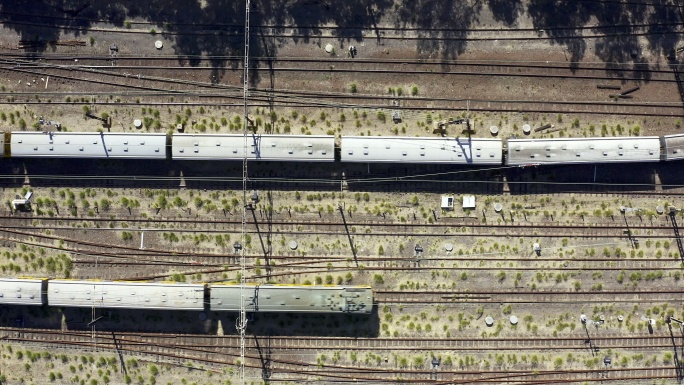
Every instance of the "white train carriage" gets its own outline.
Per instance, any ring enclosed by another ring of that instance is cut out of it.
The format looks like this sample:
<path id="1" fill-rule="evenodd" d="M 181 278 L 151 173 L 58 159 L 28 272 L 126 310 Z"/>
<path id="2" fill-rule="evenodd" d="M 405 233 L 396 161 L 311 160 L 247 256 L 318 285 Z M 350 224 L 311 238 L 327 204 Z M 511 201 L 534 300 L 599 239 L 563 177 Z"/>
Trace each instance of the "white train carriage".
<path id="1" fill-rule="evenodd" d="M 11 137 L 11 157 L 79 158 L 121 158 L 144 159 L 166 159 L 166 148 L 167 138 L 166 134 L 152 134 L 144 133 L 140 134 L 84 132 L 80 133 L 72 132 L 12 132 Z"/>
<path id="2" fill-rule="evenodd" d="M 6 141 L 9 145 L 9 132 L 0 132 L 0 158 L 6 157 L 5 156 L 5 145 Z"/>
<path id="3" fill-rule="evenodd" d="M 333 162 L 335 140 L 334 136 L 322 135 L 266 135 L 256 134 L 247 136 L 247 156 L 248 160 L 271 161 L 300 161 Z M 245 151 L 244 135 L 231 134 L 174 134 L 172 142 L 172 158 L 182 160 L 243 160 Z"/>
<path id="4" fill-rule="evenodd" d="M 676 134 L 674 135 L 666 135 L 662 137 L 662 145 L 663 151 L 662 156 L 662 160 L 667 161 L 671 161 L 684 159 L 684 134 Z"/>
<path id="5" fill-rule="evenodd" d="M 503 145 L 501 139 L 461 138 L 398 137 L 349 136 L 343 136 L 341 142 L 341 162 L 388 163 L 431 163 L 501 165 L 502 159 Z"/>
<path id="6" fill-rule="evenodd" d="M 41 306 L 46 304 L 46 291 L 47 279 L 11 278 L 0 278 L 0 304 L 23 305 L 30 305 Z"/>
<path id="7" fill-rule="evenodd" d="M 606 137 L 584 138 L 534 139 L 509 139 L 506 165 L 553 164 L 596 163 L 636 162 L 656 162 L 660 160 L 660 137 L 653 136 L 649 137 Z"/>
<path id="8" fill-rule="evenodd" d="M 205 285 L 201 284 L 186 284 L 151 282 L 124 282 L 102 281 L 54 280 L 50 280 L 48 284 L 48 300 L 50 306 L 73 307 L 116 308 L 162 310 L 189 310 L 202 311 L 205 307 L 204 301 Z"/>
<path id="9" fill-rule="evenodd" d="M 317 286 L 263 285 L 245 286 L 245 298 L 247 312 L 301 312 L 324 313 L 350 313 L 367 314 L 371 312 L 373 307 L 373 295 L 371 287 Z M 240 311 L 240 285 L 211 285 L 210 290 L 210 305 L 212 311 Z"/>

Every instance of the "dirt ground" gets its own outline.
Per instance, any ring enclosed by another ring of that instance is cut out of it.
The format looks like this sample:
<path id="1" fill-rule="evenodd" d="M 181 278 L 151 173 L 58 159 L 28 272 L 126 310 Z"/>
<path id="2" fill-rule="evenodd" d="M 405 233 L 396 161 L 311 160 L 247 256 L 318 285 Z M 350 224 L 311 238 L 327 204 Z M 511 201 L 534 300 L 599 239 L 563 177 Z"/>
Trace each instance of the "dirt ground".
<path id="1" fill-rule="evenodd" d="M 602 71 L 613 76 L 612 85 L 640 86 L 630 103 L 682 103 L 676 83 L 625 77 L 638 77 L 643 66 L 664 71 L 656 77 L 672 80 L 667 57 L 679 43 L 679 35 L 658 33 L 637 36 L 576 27 L 661 22 L 665 32 L 678 32 L 676 15 L 634 10 L 623 4 L 601 9 L 589 5 L 559 4 L 552 13 L 537 1 L 481 2 L 351 1 L 338 10 L 319 2 L 293 1 L 284 9 L 257 2 L 254 24 L 287 25 L 277 29 L 284 34 L 305 34 L 305 38 L 252 36 L 255 54 L 261 57 L 328 59 L 338 68 L 365 68 L 364 59 L 395 59 L 391 68 L 417 69 L 416 60 L 444 62 L 437 68 L 448 73 L 404 76 L 339 71 L 324 75 L 319 72 L 278 72 L 270 78 L 264 59 L 253 70 L 254 88 L 348 94 L 353 83 L 359 95 L 384 96 L 401 89 L 401 105 L 410 107 L 417 97 L 483 100 L 609 101 L 608 92 L 581 76 Z M 261 245 L 255 232 L 245 249 L 254 256 L 249 279 L 282 283 L 351 283 L 395 290 L 567 290 L 606 291 L 672 287 L 681 283 L 675 241 L 645 241 L 635 250 L 624 239 L 578 240 L 569 235 L 549 238 L 474 235 L 459 228 L 447 228 L 441 236 L 417 233 L 406 236 L 375 236 L 365 228 L 352 228 L 351 235 L 360 257 L 394 257 L 396 266 L 411 267 L 414 245 L 422 245 L 425 257 L 443 258 L 421 270 L 375 271 L 371 262 L 359 270 L 348 261 L 334 263 L 335 271 L 322 262 L 320 272 L 264 277 Z M 270 191 L 272 202 L 259 204 L 259 221 L 272 209 L 272 220 L 329 220 L 341 229 L 338 204 L 348 210 L 349 219 L 410 223 L 442 223 L 466 217 L 478 223 L 623 224 L 619 206 L 643 208 L 641 215 L 625 215 L 629 224 L 666 223 L 667 218 L 655 212 L 656 206 L 682 206 L 677 197 L 626 197 L 591 194 L 500 194 L 459 187 L 404 192 L 399 186 L 355 191 L 288 189 Z M 241 25 L 241 9 L 217 10 L 221 2 L 206 0 L 152 10 L 143 2 L 90 2 L 95 17 L 80 30 L 51 26 L 38 28 L 12 16 L 3 16 L 0 53 L 33 55 L 16 47 L 21 40 L 80 40 L 85 46 L 47 45 L 44 55 L 64 55 L 69 65 L 88 64 L 93 56 L 110 56 L 110 44 L 117 44 L 119 56 L 131 55 L 170 59 L 175 67 L 208 66 L 204 70 L 112 69 L 127 73 L 126 84 L 141 86 L 152 84 L 135 73 L 225 86 L 242 87 L 240 64 L 241 44 L 209 28 L 206 34 L 188 37 L 181 32 L 201 27 L 181 23 L 220 23 L 216 15 L 225 15 L 228 24 Z M 144 246 L 160 250 L 221 254 L 226 265 L 234 268 L 232 244 L 240 238 L 236 231 L 168 224 L 149 227 L 120 220 L 95 224 L 93 218 L 237 219 L 241 214 L 242 191 L 200 187 L 95 185 L 65 181 L 53 188 L 36 181 L 3 184 L 0 199 L 7 213 L 7 202 L 30 188 L 36 194 L 35 215 L 71 215 L 82 220 L 68 224 L 72 229 L 40 229 L 41 234 L 135 248 L 145 232 Z M 39 118 L 60 122 L 66 131 L 134 132 L 133 119 L 151 118 L 148 132 L 173 132 L 179 119 L 189 121 L 185 132 L 241 132 L 241 107 L 159 106 L 168 96 L 129 94 L 115 87 L 20 72 L 0 67 L 2 95 L 17 100 L 42 100 L 44 104 L 0 104 L 0 127 L 5 131 L 55 129 L 37 124 Z M 621 336 L 646 334 L 640 316 L 655 317 L 658 331 L 665 332 L 664 316 L 682 317 L 680 309 L 668 303 L 547 306 L 457 303 L 444 306 L 387 306 L 379 309 L 377 323 L 365 322 L 357 330 L 339 329 L 336 335 L 349 336 L 467 338 L 577 335 L 579 313 L 607 321 L 596 333 Z M 524 123 L 536 127 L 549 123 L 562 130 L 551 133 L 534 133 L 530 136 L 666 135 L 681 131 L 681 114 L 665 117 L 524 112 L 404 111 L 402 124 L 380 119 L 378 110 L 391 116 L 392 106 L 381 108 L 250 108 L 250 115 L 265 119 L 273 111 L 278 119 L 272 131 L 310 134 L 432 136 L 433 121 L 462 115 L 472 119 L 478 137 L 490 137 L 488 127 L 498 125 L 502 138 L 520 134 Z M 76 383 L 120 383 L 126 379 L 117 372 L 116 357 L 100 353 L 53 352 L 42 346 L 1 345 L 0 373 L 11 383 L 45 383 L 60 380 Z M 8 238 L 0 246 L 2 276 L 35 276 L 122 279 L 153 273 L 167 275 L 185 272 L 178 269 L 79 267 L 68 262 L 78 257 L 59 249 L 68 242 L 33 240 L 43 246 L 23 245 Z M 273 255 L 352 258 L 347 234 L 325 237 L 282 226 L 299 234 L 283 235 L 273 228 L 267 241 Z M 164 365 L 159 375 L 152 374 L 151 364 L 133 357 L 131 378 L 139 383 L 225 383 L 236 378 L 227 370 L 219 375 Z M 457 76 L 458 63 L 541 63 L 558 66 L 563 77 L 538 79 L 497 76 L 487 72 Z M 564 262 L 606 253 L 617 260 L 659 258 L 670 263 L 644 262 L 644 276 L 625 275 L 619 270 L 564 269 Z M 263 320 L 254 333 L 287 323 L 281 334 L 329 334 L 328 325 L 310 317 L 293 320 L 280 315 Z M 461 195 L 475 193 L 478 204 L 475 211 L 440 211 L 439 204 L 442 194 Z M 614 351 L 614 361 L 624 366 L 671 362 L 664 352 L 649 352 L 645 358 L 629 351 Z M 468 370 L 488 370 L 499 358 L 495 355 L 475 351 L 466 354 L 444 353 L 444 359 L 473 361 Z M 559 357 L 569 368 L 584 369 L 596 364 L 581 351 L 581 358 L 559 353 L 543 357 L 539 368 L 551 369 Z M 230 317 L 213 314 L 206 325 L 195 324 L 195 332 L 232 333 Z M 235 269 L 222 273 L 188 275 L 188 282 L 238 278 Z M 526 367 L 532 355 L 511 353 L 502 368 Z M 131 315 L 116 326 L 148 331 L 142 320 L 149 315 Z M 113 117 L 111 128 L 84 116 L 84 108 Z M 420 358 L 424 353 L 395 353 L 379 366 L 394 367 L 401 358 Z M 192 63 L 193 55 L 236 57 L 211 63 Z M 532 245 L 541 242 L 545 255 L 557 257 L 554 261 L 535 260 Z M 544 36 L 543 40 L 517 42 L 506 39 L 517 36 Z M 189 95 L 174 97 L 176 102 L 201 102 L 203 98 Z M 4 326 L 13 326 L 14 313 L 8 312 L 1 318 Z M 44 15 L 64 17 L 66 13 L 47 7 Z M 605 168 L 605 174 L 629 175 L 624 169 Z M 624 75 L 608 69 L 614 66 L 636 69 Z M 357 361 L 344 351 L 340 362 L 352 365 Z M 22 175 L 22 164 L 12 163 L 10 172 Z M 353 60 L 346 53 L 352 43 L 359 51 Z M 487 315 L 496 319 L 492 329 L 483 324 Z M 116 98 L 140 102 L 130 106 L 115 102 Z M 332 56 L 323 50 L 328 42 L 336 48 Z M 0 2 L 3 11 L 13 11 L 11 2 Z M 497 38 L 465 42 L 466 36 Z M 522 320 L 517 327 L 508 321 L 511 314 Z M 46 327 L 56 327 L 55 318 L 45 318 Z M 177 324 L 170 322 L 157 328 L 179 329 Z M 78 74 L 86 79 L 97 80 L 98 74 Z M 555 25 L 569 28 L 561 33 L 548 27 Z M 107 19 L 123 8 L 123 16 L 100 22 Z M 140 66 L 153 64 L 152 60 L 138 59 Z M 108 105 L 92 104 L 93 100 L 110 100 Z M 503 205 L 503 213 L 495 213 L 495 203 Z M 349 30 L 327 29 L 335 26 L 350 26 Z M 406 26 L 414 30 L 381 30 Z M 288 247 L 291 240 L 298 243 L 296 251 Z M 163 43 L 163 49 L 153 47 L 157 39 Z M 50 104 L 69 98 L 70 104 Z M 29 225 L 49 227 L 37 220 Z M 86 317 L 74 311 L 74 320 Z M 592 69 L 573 71 L 572 66 Z M 367 355 L 366 365 L 376 359 Z"/>
<path id="2" fill-rule="evenodd" d="M 592 30 L 578 30 L 572 37 L 587 35 L 586 39 L 552 37 L 533 41 L 513 41 L 505 39 L 517 36 L 531 37 L 546 36 L 534 28 L 544 29 L 538 15 L 530 15 L 519 2 L 510 16 L 516 21 L 510 24 L 505 23 L 495 7 L 481 7 L 473 19 L 458 23 L 466 23 L 472 37 L 501 37 L 502 40 L 462 41 L 460 36 L 443 36 L 436 32 L 411 31 L 400 33 L 395 30 L 377 32 L 370 27 L 361 29 L 361 35 L 337 36 L 335 31 L 323 27 L 306 39 L 282 37 L 273 42 L 264 43 L 253 37 L 254 44 L 267 48 L 267 53 L 278 58 L 309 58 L 332 59 L 323 48 L 327 43 L 336 47 L 332 58 L 343 67 L 369 59 L 394 59 L 399 61 L 398 68 L 413 69 L 410 63 L 401 64 L 401 60 L 446 60 L 446 71 L 458 71 L 458 67 L 450 66 L 448 62 L 464 64 L 471 62 L 548 64 L 571 69 L 573 65 L 597 69 L 599 74 L 611 74 L 610 67 L 668 69 L 667 53 L 662 46 L 676 44 L 676 38 L 664 33 L 656 42 L 651 36 L 627 36 L 622 47 Z M 333 73 L 324 76 L 320 73 L 286 72 L 270 77 L 264 62 L 252 71 L 257 80 L 253 85 L 261 89 L 302 90 L 348 93 L 350 84 L 357 84 L 359 95 L 388 95 L 388 88 L 403 90 L 403 95 L 396 98 L 405 106 L 411 107 L 411 87 L 418 87 L 417 96 L 437 98 L 457 98 L 494 101 L 502 100 L 590 101 L 609 102 L 608 91 L 595 87 L 602 82 L 583 79 L 584 70 L 560 72 L 567 77 L 537 79 L 494 76 L 486 68 L 482 74 L 465 75 L 413 75 L 404 78 L 393 74 Z M 405 111 L 401 125 L 375 119 L 377 109 L 301 108 L 274 107 L 273 113 L 284 120 L 280 126 L 291 125 L 294 133 L 301 129 L 318 135 L 334 131 L 338 135 L 432 135 L 432 122 L 463 114 L 472 119 L 477 136 L 489 137 L 489 126 L 499 126 L 501 138 L 520 134 L 524 123 L 536 127 L 550 122 L 566 136 L 596 136 L 606 126 L 608 135 L 629 135 L 637 125 L 639 135 L 658 135 L 677 132 L 681 124 L 679 117 L 631 117 L 628 110 L 619 115 L 550 114 L 518 112 L 498 113 L 458 111 Z M 64 95 L 48 93 L 70 92 L 72 104 L 56 107 L 48 105 L 0 105 L 0 111 L 7 113 L 18 111 L 30 130 L 39 117 L 59 122 L 70 131 L 91 131 L 104 129 L 99 121 L 85 118 L 82 110 L 92 99 L 102 100 L 101 92 L 116 96 L 120 91 L 107 86 L 14 72 L 4 70 L 3 83 L 6 94 L 25 93 L 28 99 L 66 100 Z M 74 58 L 96 55 L 108 58 L 110 44 L 116 44 L 120 55 L 178 58 L 177 65 L 192 65 L 184 56 L 179 35 L 164 31 L 140 18 L 130 17 L 131 28 L 102 24 L 95 25 L 86 33 L 60 32 L 58 39 L 87 41 L 86 47 L 52 46 L 45 52 Z M 90 106 L 96 114 L 109 113 L 113 121 L 111 131 L 133 130 L 133 119 L 150 116 L 155 109 L 161 126 L 147 130 L 173 131 L 177 114 L 184 115 L 185 107 L 160 108 L 153 106 L 146 110 L 145 102 L 160 99 L 137 97 L 141 106 Z M 613 85 L 640 86 L 630 103 L 682 103 L 675 82 L 624 79 L 640 73 L 614 74 Z M 144 74 L 241 87 L 242 68 L 209 66 L 206 71 L 166 72 L 162 70 L 140 70 Z M 188 128 L 189 132 L 198 132 L 202 121 L 217 122 L 224 118 L 231 120 L 242 113 L 240 107 L 202 108 L 190 106 L 195 125 Z M 11 50 L 24 35 L 9 28 L 0 37 L 0 46 L 13 55 L 21 51 Z M 383 10 L 378 28 L 405 24 L 401 11 Z M 426 48 L 423 40 L 391 40 L 394 36 L 437 38 L 435 46 Z M 18 116 L 15 123 L 4 120 L 5 130 L 21 129 Z M 357 47 L 358 55 L 353 59 L 345 52 L 350 44 Z M 508 27 L 528 30 L 519 32 L 491 31 Z M 217 132 L 229 132 L 230 126 L 217 124 Z M 368 119 L 350 119 L 351 114 L 368 114 Z M 135 69 L 123 70 L 133 80 L 137 74 Z M 556 133 L 533 133 L 532 137 L 560 135 Z M 161 51 L 153 47 L 156 40 L 164 42 Z M 601 25 L 601 20 L 588 20 L 585 25 Z M 139 59 L 137 65 L 152 65 L 151 61 Z M 193 102 L 199 100 L 189 96 L 175 98 Z M 282 31 L 285 36 L 298 30 L 289 28 Z M 228 50 L 227 54 L 239 57 L 239 52 Z M 145 85 L 147 81 L 142 80 L 132 85 Z M 393 110 L 389 105 L 385 111 L 388 116 Z M 674 74 L 665 74 L 665 78 L 673 80 Z M 88 62 L 74 60 L 70 65 Z M 328 116 L 318 121 L 321 113 Z M 312 11 L 321 11 L 313 4 Z M 253 110 L 254 115 L 266 114 Z M 448 135 L 459 134 L 453 130 Z"/>

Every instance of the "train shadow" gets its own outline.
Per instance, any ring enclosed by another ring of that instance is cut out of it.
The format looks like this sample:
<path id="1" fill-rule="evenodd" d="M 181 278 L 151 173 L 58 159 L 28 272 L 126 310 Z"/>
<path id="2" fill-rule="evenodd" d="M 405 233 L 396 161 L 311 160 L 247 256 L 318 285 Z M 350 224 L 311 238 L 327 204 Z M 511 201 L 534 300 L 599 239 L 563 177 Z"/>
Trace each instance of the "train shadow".
<path id="1" fill-rule="evenodd" d="M 211 329 L 210 322 L 200 320 L 200 312 L 182 311 L 164 311 L 129 309 L 97 309 L 93 310 L 89 308 L 66 308 L 5 305 L 0 307 L 0 326 L 9 327 L 20 327 L 80 331 L 92 330 L 103 331 L 165 333 L 188 333 L 207 334 Z"/>
<path id="2" fill-rule="evenodd" d="M 251 335 L 260 337 L 277 336 L 324 336 L 347 337 L 378 337 L 380 332 L 377 307 L 374 308 L 371 314 L 338 314 L 284 313 L 261 313 L 251 314 L 248 324 L 247 333 Z M 224 334 L 237 334 L 236 321 L 239 313 L 222 313 L 212 312 L 212 320 L 221 325 Z"/>
<path id="3" fill-rule="evenodd" d="M 684 175 L 679 171 L 681 162 L 605 164 L 548 165 L 508 168 L 497 166 L 471 166 L 440 164 L 392 164 L 285 162 L 248 162 L 247 189 L 257 191 L 297 191 L 415 193 L 453 193 L 494 195 L 509 192 L 513 194 L 536 194 L 585 192 L 656 191 L 658 174 L 663 189 L 684 185 Z M 35 187 L 104 188 L 141 188 L 178 190 L 184 188 L 198 190 L 242 190 L 242 161 L 195 161 L 96 159 L 7 159 L 0 163 L 0 187 L 8 188 Z"/>
<path id="4" fill-rule="evenodd" d="M 511 194 L 520 195 L 533 194 L 572 193 L 593 193 L 631 191 L 655 191 L 655 175 L 654 170 L 659 168 L 661 164 L 651 163 L 630 163 L 626 164 L 591 164 L 547 166 L 534 166 L 522 168 L 510 169 L 504 173 L 507 179 Z"/>
<path id="5" fill-rule="evenodd" d="M 178 186 L 175 180 L 169 177 L 169 162 L 162 160 L 114 159 L 39 159 L 9 159 L 3 160 L 3 175 L 16 186 L 24 184 L 36 187 L 56 187 L 127 188 L 173 188 Z"/>
<path id="6" fill-rule="evenodd" d="M 500 166 L 469 166 L 442 164 L 344 164 L 343 169 L 344 177 L 340 182 L 344 188 L 351 191 L 388 192 L 462 193 L 481 194 L 499 194 L 503 192 L 501 180 Z"/>
<path id="7" fill-rule="evenodd" d="M 214 335 L 234 335 L 239 333 L 236 328 L 237 312 L 213 312 L 128 309 L 107 309 L 69 308 L 4 305 L 0 307 L 0 327 L 18 327 L 81 331 L 89 331 L 94 329 L 98 331 L 159 333 L 184 333 Z M 379 333 L 379 319 L 376 307 L 371 314 L 320 314 L 298 313 L 267 313 L 249 314 L 248 333 L 257 336 L 328 336 L 351 337 L 376 337 Z"/>
<path id="8" fill-rule="evenodd" d="M 684 185 L 684 173 L 682 173 L 682 166 L 684 166 L 684 162 L 680 161 L 674 161 L 660 164 L 657 170 L 663 190 L 666 191 L 671 189 L 680 188 Z"/>
<path id="9" fill-rule="evenodd" d="M 0 187 L 4 188 L 22 186 L 25 181 L 24 171 L 22 166 L 20 163 L 12 161 L 11 159 L 0 159 Z"/>
<path id="10" fill-rule="evenodd" d="M 495 194 L 501 192 L 499 168 L 445 165 L 377 164 L 320 163 L 304 162 L 248 162 L 247 188 L 251 190 L 317 191 L 440 192 L 457 190 L 462 192 Z M 242 161 L 178 161 L 102 159 L 87 160 L 79 159 L 7 159 L 1 166 L 0 170 L 6 178 L 0 180 L 7 187 L 20 187 L 26 184 L 35 187 L 112 188 L 140 188 L 218 190 L 228 189 L 242 190 Z"/>
<path id="11" fill-rule="evenodd" d="M 4 305 L 0 305 L 0 326 L 5 327 L 25 327 L 51 329 L 58 329 L 61 324 L 61 314 L 53 308 L 36 306 Z"/>

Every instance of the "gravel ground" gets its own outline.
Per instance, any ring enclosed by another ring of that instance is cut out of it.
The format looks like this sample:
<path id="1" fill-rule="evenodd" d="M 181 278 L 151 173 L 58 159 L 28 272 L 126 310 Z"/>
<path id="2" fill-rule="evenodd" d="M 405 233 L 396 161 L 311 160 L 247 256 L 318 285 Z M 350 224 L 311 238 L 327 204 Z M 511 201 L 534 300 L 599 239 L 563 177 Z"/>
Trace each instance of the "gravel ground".
<path id="1" fill-rule="evenodd" d="M 612 270 L 599 275 L 582 269 L 566 272 L 557 269 L 562 260 L 608 252 L 616 258 L 648 258 L 659 254 L 676 266 L 674 242 L 644 242 L 639 250 L 630 249 L 625 239 L 603 240 L 579 240 L 561 236 L 543 240 L 544 255 L 558 255 L 558 262 L 520 261 L 518 257 L 529 255 L 537 237 L 474 237 L 450 231 L 442 237 L 427 237 L 421 234 L 405 237 L 363 237 L 360 227 L 353 238 L 360 256 L 386 256 L 396 258 L 411 258 L 413 245 L 419 242 L 430 256 L 444 256 L 456 270 L 407 271 L 379 273 L 350 268 L 352 284 L 371 284 L 377 289 L 404 289 L 413 288 L 470 290 L 536 288 L 593 290 L 673 287 L 681 280 L 673 270 L 644 269 L 643 277 L 620 276 L 620 271 Z M 295 218 L 341 220 L 335 209 L 340 202 L 351 211 L 354 220 L 429 222 L 435 209 L 440 222 L 449 217 L 471 217 L 478 221 L 505 221 L 553 223 L 620 222 L 619 205 L 645 208 L 644 221 L 664 222 L 663 217 L 650 218 L 656 205 L 682 205 L 674 198 L 610 198 L 588 194 L 477 195 L 478 209 L 472 212 L 440 212 L 437 205 L 443 192 L 459 196 L 469 191 L 400 192 L 354 191 L 341 193 L 329 191 L 273 191 L 274 219 Z M 638 319 L 645 314 L 657 318 L 659 331 L 664 332 L 663 318 L 668 312 L 680 317 L 681 310 L 667 304 L 576 306 L 559 304 L 546 307 L 493 305 L 391 306 L 378 309 L 378 318 L 337 332 L 341 335 L 471 337 L 498 335 L 506 337 L 574 335 L 581 331 L 577 318 L 582 312 L 594 318 L 605 314 L 608 326 L 597 332 L 615 335 L 646 334 Z M 347 93 L 354 82 L 360 95 L 387 95 L 389 87 L 403 89 L 403 103 L 411 104 L 410 89 L 416 85 L 419 96 L 496 100 L 537 99 L 556 101 L 608 101 L 607 94 L 590 81 L 574 78 L 532 80 L 482 75 L 466 76 L 411 76 L 356 74 L 285 73 L 272 79 L 261 69 L 255 87 Z M 359 59 L 490 61 L 529 61 L 571 66 L 573 44 L 550 40 L 515 42 L 502 40 L 461 43 L 444 40 L 431 46 L 414 40 L 377 39 L 368 28 L 363 39 L 338 37 L 284 38 L 270 44 L 271 54 L 279 58 L 331 58 L 322 47 L 333 43 L 340 66 L 352 61 L 345 53 L 350 43 L 358 47 Z M 88 218 L 116 215 L 212 218 L 238 217 L 241 193 L 207 189 L 94 187 L 87 189 L 78 184 L 69 187 L 82 220 L 75 230 L 50 231 L 64 237 L 133 247 L 140 243 L 139 229 L 89 230 Z M 105 354 L 47 352 L 47 348 L 0 345 L 0 373 L 8 377 L 7 383 L 49 383 L 53 372 L 56 380 L 88 383 L 124 382 L 113 357 Z M 373 109 L 276 108 L 280 130 L 290 124 L 293 133 L 325 134 L 331 130 L 338 135 L 433 135 L 430 121 L 456 115 L 442 111 L 405 113 L 402 125 L 379 121 Z M 47 52 L 73 56 L 108 55 L 110 44 L 117 44 L 120 55 L 172 56 L 187 67 L 187 42 L 165 29 L 162 16 L 152 25 L 134 24 L 129 28 L 99 22 L 84 34 L 61 30 L 58 39 L 86 41 L 86 47 L 50 47 Z M 679 132 L 679 117 L 640 118 L 636 117 L 528 113 L 479 113 L 469 113 L 479 136 L 488 136 L 487 127 L 498 124 L 501 138 L 518 133 L 523 124 L 556 124 L 568 136 L 590 136 L 592 126 L 618 136 L 639 125 L 640 135 L 658 135 Z M 75 257 L 55 250 L 2 241 L 0 263 L 4 275 L 63 276 L 121 278 L 150 273 L 151 267 L 92 274 L 94 270 L 68 269 L 66 261 Z M 161 99 L 141 97 L 140 106 L 94 106 L 95 114 L 110 113 L 114 121 L 110 131 L 132 131 L 132 119 L 153 115 L 161 125 L 148 131 L 173 131 L 178 116 L 215 123 L 217 132 L 231 132 L 230 125 L 218 124 L 225 117 L 230 123 L 241 114 L 241 108 L 190 107 L 161 108 L 147 104 Z M 19 130 L 22 118 L 30 131 L 39 117 L 59 121 L 70 131 L 106 130 L 99 121 L 83 118 L 83 108 L 91 98 L 77 95 L 72 106 L 0 104 L 0 124 L 5 131 Z M 639 60 L 653 68 L 667 69 L 665 51 L 644 36 L 615 43 L 625 45 L 612 57 L 604 46 L 614 38 L 588 39 L 577 65 L 603 67 L 618 61 L 634 67 Z M 540 23 L 526 11 L 536 1 L 514 3 L 514 21 L 486 7 L 471 15 L 473 2 L 458 2 L 454 15 L 433 20 L 434 27 L 503 28 L 538 28 Z M 22 91 L 46 100 L 65 98 L 43 94 L 49 92 L 97 93 L 112 87 L 26 75 L 0 68 L 2 92 L 9 98 Z M 145 244 L 150 248 L 207 253 L 230 253 L 235 234 L 221 243 L 214 237 L 197 240 L 190 229 L 170 226 L 162 231 L 145 233 Z M 304 234 L 294 237 L 272 234 L 273 254 L 350 257 L 348 240 L 345 236 L 325 237 Z M 140 383 L 222 383 L 235 378 L 229 373 L 211 377 L 205 372 L 164 366 L 156 376 L 148 364 L 140 361 L 129 376 Z M 616 76 L 615 84 L 640 86 L 633 102 L 681 103 L 674 83 L 624 81 Z M 283 333 L 325 333 L 327 325 L 313 316 L 295 320 L 277 315 L 253 330 L 258 334 L 273 325 L 288 323 Z M 181 73 L 181 79 L 241 86 L 241 69 L 226 68 Z M 48 216 L 52 206 L 46 199 L 54 200 L 62 214 L 69 213 L 67 187 L 48 188 L 37 185 L 31 188 L 45 205 L 39 208 Z M 379 27 L 401 25 L 409 18 L 403 13 L 406 5 L 398 1 L 396 8 L 375 4 Z M 149 314 L 129 314 L 116 326 L 142 330 L 176 330 L 179 323 L 144 323 Z M 299 283 L 346 279 L 346 271 L 278 277 L 275 282 Z M 494 255 L 510 258 L 504 279 L 497 270 L 474 270 L 458 257 L 482 257 L 481 267 L 500 267 L 485 258 Z M 234 333 L 231 317 L 212 315 L 206 325 L 195 324 L 196 332 Z M 26 37 L 8 25 L 0 34 L 0 53 L 18 53 L 17 43 Z M 470 354 L 444 353 L 455 361 L 473 356 L 478 364 L 466 365 L 469 370 L 487 370 L 497 357 L 474 351 Z M 571 368 L 585 368 L 592 363 L 560 354 L 544 356 L 539 368 L 552 368 L 559 357 Z M 615 352 L 615 362 L 627 357 L 626 365 L 668 361 L 660 352 L 641 358 L 629 352 Z M 214 2 L 191 3 L 182 18 L 215 11 Z M 200 47 L 202 54 L 242 55 L 238 49 Z M 21 182 L 1 189 L 3 203 L 22 192 Z M 413 15 L 415 24 L 425 28 L 431 5 L 420 2 L 425 14 Z M 157 212 L 161 192 L 168 194 L 168 201 L 181 200 Z M 41 326 L 58 327 L 62 320 L 57 317 L 44 317 Z M 15 312 L 5 312 L 1 319 L 3 325 L 13 325 Z M 247 251 L 258 255 L 262 249 L 254 236 Z M 493 204 L 499 202 L 506 208 L 502 217 L 493 216 Z M 489 315 L 496 319 L 495 328 L 487 328 L 481 318 Z M 506 321 L 510 315 L 518 316 L 522 323 L 515 328 Z M 510 356 L 504 368 L 528 367 L 526 362 L 512 363 Z M 539 270 L 514 273 L 517 266 L 535 266 Z M 109 201 L 112 207 L 91 214 L 95 206 L 104 207 L 103 200 Z M 333 16 L 318 22 L 322 28 L 338 19 Z M 385 366 L 395 365 L 402 353 L 394 354 Z M 215 277 L 201 274 L 187 279 L 200 281 Z M 638 47 L 637 59 L 625 54 L 632 47 Z M 122 200 L 137 201 L 130 213 Z M 87 319 L 88 315 L 71 311 L 69 317 Z M 297 252 L 287 248 L 292 239 L 299 243 Z M 454 243 L 454 253 L 445 253 L 444 244 Z M 345 351 L 341 363 L 356 363 Z M 265 117 L 269 112 L 252 110 L 251 115 Z M 154 49 L 154 41 L 162 40 L 164 49 Z M 291 6 L 303 8 L 321 6 L 295 3 Z M 23 172 L 19 164 L 12 164 L 14 174 Z M 615 323 L 618 314 L 627 317 L 625 323 Z M 144 21 L 143 17 L 126 17 L 135 23 Z M 114 361 L 98 364 L 99 356 Z M 179 241 L 169 241 L 171 232 L 179 237 Z M 607 23 L 588 18 L 583 23 Z M 185 132 L 199 132 L 197 125 Z M 524 353 L 517 359 L 533 359 Z M 532 134 L 538 138 L 555 134 Z M 41 358 L 29 359 L 36 351 Z M 181 101 L 197 101 L 190 96 Z"/>

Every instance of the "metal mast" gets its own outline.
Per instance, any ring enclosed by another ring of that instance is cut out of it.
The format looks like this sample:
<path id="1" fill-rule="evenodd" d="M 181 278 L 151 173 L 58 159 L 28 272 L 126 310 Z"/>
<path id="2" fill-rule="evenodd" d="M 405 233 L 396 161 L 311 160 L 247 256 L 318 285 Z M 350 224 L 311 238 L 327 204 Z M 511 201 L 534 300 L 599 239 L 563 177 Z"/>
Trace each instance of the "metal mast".
<path id="1" fill-rule="evenodd" d="M 246 383 L 245 370 L 245 346 L 247 319 L 246 314 L 245 288 L 246 282 L 246 235 L 247 201 L 247 184 L 248 172 L 247 167 L 248 145 L 248 92 L 249 70 L 249 45 L 250 31 L 249 26 L 250 14 L 250 0 L 245 0 L 245 19 L 244 42 L 243 84 L 244 119 L 243 134 L 243 156 L 242 175 L 243 203 L 241 237 L 241 242 L 242 246 L 241 251 L 240 290 L 240 313 L 237 322 L 237 328 L 240 334 L 240 379 L 243 385 Z"/>

